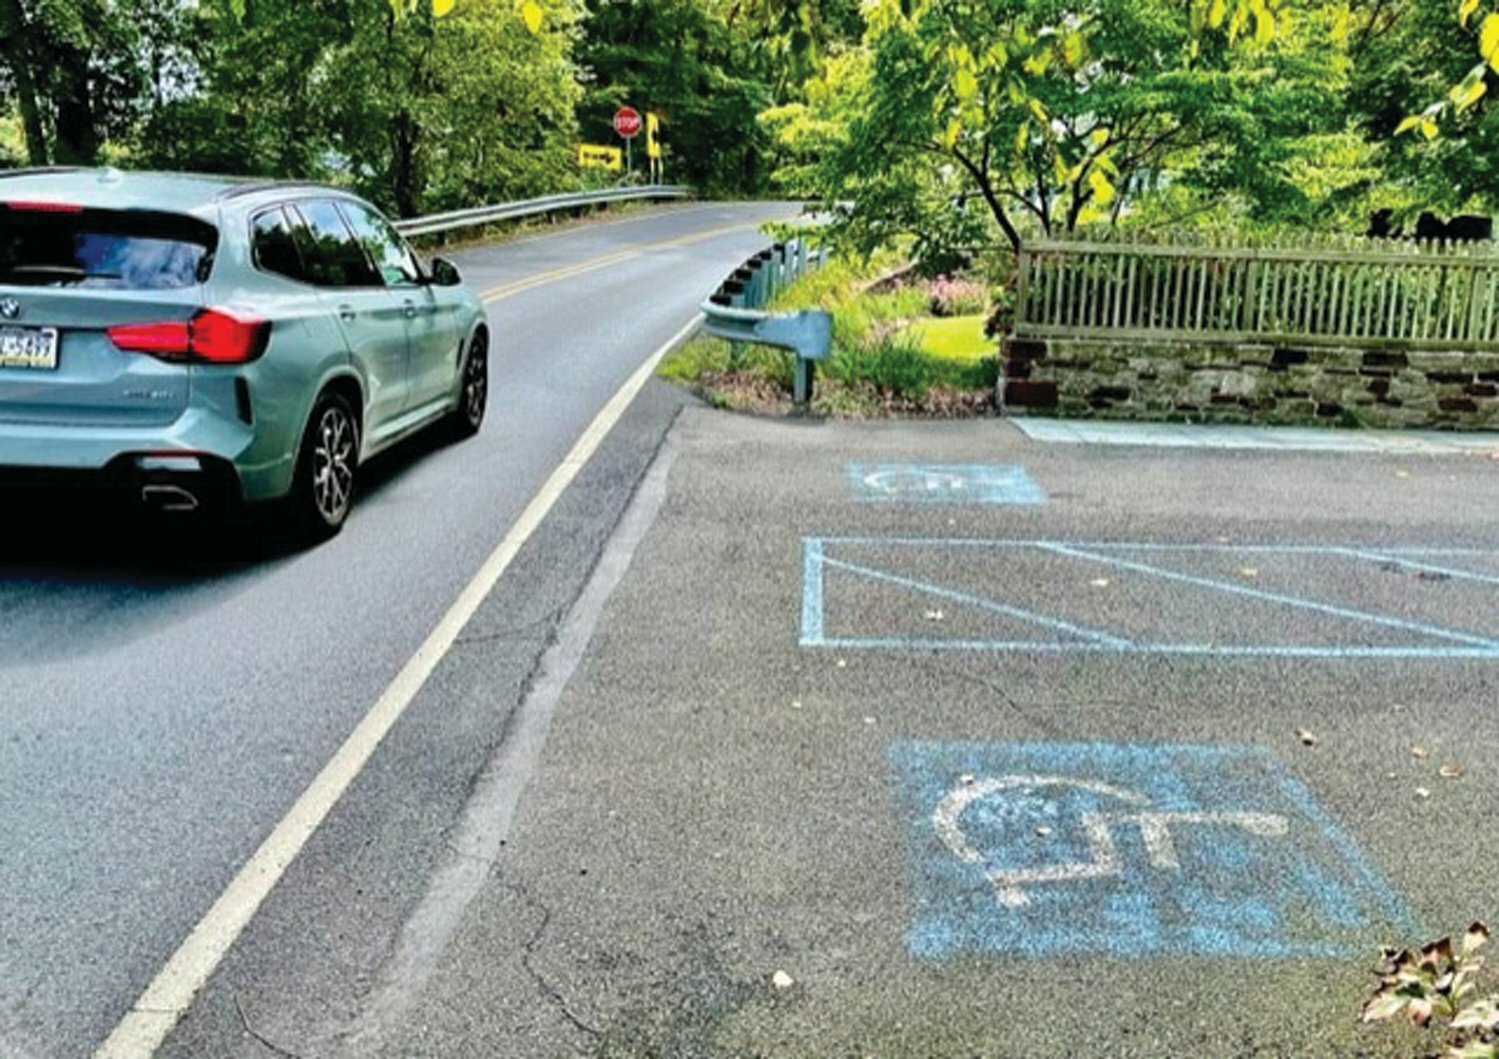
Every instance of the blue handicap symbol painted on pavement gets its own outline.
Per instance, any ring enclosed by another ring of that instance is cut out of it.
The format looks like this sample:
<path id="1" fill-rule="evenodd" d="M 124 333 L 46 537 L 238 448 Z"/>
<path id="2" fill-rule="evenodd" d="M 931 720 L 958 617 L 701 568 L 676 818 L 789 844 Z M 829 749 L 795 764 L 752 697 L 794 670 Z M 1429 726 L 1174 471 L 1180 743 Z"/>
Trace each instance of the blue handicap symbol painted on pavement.
<path id="1" fill-rule="evenodd" d="M 937 960 L 961 954 L 1173 954 L 1238 957 L 1338 957 L 1362 954 L 1390 937 L 1414 932 L 1409 912 L 1357 846 L 1271 754 L 1249 747 L 1026 743 L 1009 744 L 904 742 L 889 750 L 907 815 L 915 916 L 906 938 L 913 956 Z"/>
<path id="2" fill-rule="evenodd" d="M 913 503 L 1038 505 L 1045 502 L 1046 494 L 1019 465 L 966 465 L 899 463 L 849 463 L 845 470 L 854 497 L 859 500 Z"/>

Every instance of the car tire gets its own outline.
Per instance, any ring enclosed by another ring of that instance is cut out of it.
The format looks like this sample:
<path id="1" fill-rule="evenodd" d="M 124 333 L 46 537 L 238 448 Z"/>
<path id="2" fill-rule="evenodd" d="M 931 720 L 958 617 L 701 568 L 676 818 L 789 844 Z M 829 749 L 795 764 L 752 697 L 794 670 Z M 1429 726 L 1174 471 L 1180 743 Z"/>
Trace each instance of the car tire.
<path id="1" fill-rule="evenodd" d="M 488 371 L 488 340 L 486 331 L 480 330 L 473 336 L 462 365 L 458 401 L 448 420 L 450 432 L 455 438 L 461 439 L 474 436 L 481 429 L 487 408 L 489 382 Z"/>
<path id="2" fill-rule="evenodd" d="M 337 392 L 327 391 L 316 402 L 304 432 L 291 499 L 294 518 L 300 530 L 312 541 L 321 541 L 336 535 L 342 528 L 352 506 L 359 451 L 359 420 L 347 399 Z"/>

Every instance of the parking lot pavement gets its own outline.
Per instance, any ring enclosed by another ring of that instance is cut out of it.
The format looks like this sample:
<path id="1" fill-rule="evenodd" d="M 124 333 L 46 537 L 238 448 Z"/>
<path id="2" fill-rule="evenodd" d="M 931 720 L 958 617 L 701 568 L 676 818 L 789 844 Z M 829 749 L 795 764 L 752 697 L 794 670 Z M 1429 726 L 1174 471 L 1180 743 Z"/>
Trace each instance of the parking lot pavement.
<path id="1" fill-rule="evenodd" d="M 1494 912 L 1496 679 L 1499 675 L 1499 558 L 1493 461 L 1473 456 L 1143 449 L 1035 442 L 1006 422 L 831 424 L 767 421 L 690 408 L 674 429 L 666 491 L 552 716 L 550 736 L 496 866 L 431 975 L 378 1045 L 388 1055 L 914 1057 L 1411 1055 L 1412 1041 L 1356 1021 L 1379 944 L 1417 942 Z"/>

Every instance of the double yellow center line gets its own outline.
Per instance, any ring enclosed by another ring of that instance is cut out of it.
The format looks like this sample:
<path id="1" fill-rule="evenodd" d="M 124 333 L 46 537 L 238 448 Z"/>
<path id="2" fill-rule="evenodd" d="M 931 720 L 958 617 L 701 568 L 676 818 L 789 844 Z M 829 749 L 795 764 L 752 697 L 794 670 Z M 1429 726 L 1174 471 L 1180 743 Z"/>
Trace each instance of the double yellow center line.
<path id="1" fill-rule="evenodd" d="M 578 263 L 531 275 L 526 278 L 495 286 L 482 292 L 481 297 L 485 303 L 493 303 L 557 281 L 571 278 L 661 251 L 679 248 L 734 232 L 757 228 L 755 223 L 742 223 L 700 232 L 670 240 L 640 245 L 633 248 L 604 255 Z"/>

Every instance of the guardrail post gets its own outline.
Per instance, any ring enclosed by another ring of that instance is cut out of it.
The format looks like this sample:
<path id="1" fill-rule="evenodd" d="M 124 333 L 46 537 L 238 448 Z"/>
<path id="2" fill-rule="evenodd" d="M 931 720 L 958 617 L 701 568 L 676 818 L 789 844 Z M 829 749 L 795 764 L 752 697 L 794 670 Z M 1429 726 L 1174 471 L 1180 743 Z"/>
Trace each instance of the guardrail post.
<path id="1" fill-rule="evenodd" d="M 805 407 L 810 401 L 812 397 L 815 379 L 816 361 L 799 356 L 796 356 L 794 364 L 793 393 L 794 404 Z"/>

